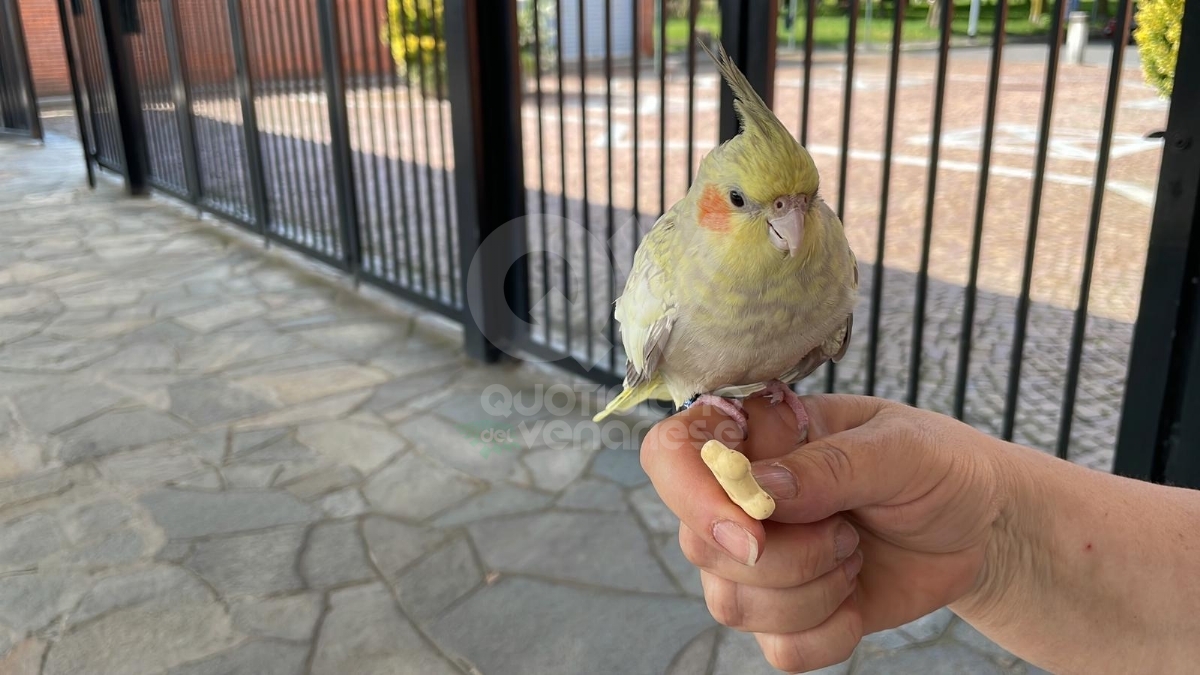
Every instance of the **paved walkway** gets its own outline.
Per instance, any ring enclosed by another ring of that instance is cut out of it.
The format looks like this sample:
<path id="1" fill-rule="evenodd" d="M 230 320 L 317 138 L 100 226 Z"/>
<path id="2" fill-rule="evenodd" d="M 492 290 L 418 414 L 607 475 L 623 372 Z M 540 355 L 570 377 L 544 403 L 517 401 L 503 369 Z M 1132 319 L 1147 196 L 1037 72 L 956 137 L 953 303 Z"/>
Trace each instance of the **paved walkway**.
<path id="1" fill-rule="evenodd" d="M 296 674 L 587 673 L 752 675 L 771 672 L 748 637 L 714 625 L 700 600 L 698 578 L 676 548 L 676 520 L 659 502 L 640 469 L 633 439 L 606 447 L 592 437 L 567 442 L 544 426 L 558 402 L 524 420 L 543 433 L 484 443 L 484 431 L 512 429 L 522 415 L 501 420 L 484 411 L 480 395 L 489 384 L 532 395 L 573 383 L 530 367 L 484 368 L 466 361 L 443 322 L 366 291 L 361 294 L 282 253 L 264 253 L 252 240 L 164 201 L 128 199 L 107 179 L 94 193 L 84 188 L 77 145 L 54 136 L 46 147 L 0 138 L 0 674 Z M 869 637 L 852 660 L 831 673 L 1028 673 L 1029 668 L 944 611 L 896 631 Z"/>

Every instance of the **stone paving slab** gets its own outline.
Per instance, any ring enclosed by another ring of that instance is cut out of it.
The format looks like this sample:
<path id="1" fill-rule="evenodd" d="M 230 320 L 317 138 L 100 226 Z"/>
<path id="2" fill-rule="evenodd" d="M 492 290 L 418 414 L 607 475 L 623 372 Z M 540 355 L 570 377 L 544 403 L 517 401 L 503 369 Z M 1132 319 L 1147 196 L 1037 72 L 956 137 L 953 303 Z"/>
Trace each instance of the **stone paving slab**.
<path id="1" fill-rule="evenodd" d="M 428 315 L 358 294 L 344 281 L 321 276 L 287 254 L 264 252 L 244 236 L 157 199 L 129 199 L 108 179 L 93 193 L 84 187 L 75 146 L 52 137 L 46 146 L 0 139 L 0 674 L 89 675 L 595 673 L 749 675 L 772 672 L 748 637 L 714 625 L 699 596 L 698 575 L 677 550 L 673 518 L 647 486 L 636 455 L 637 438 L 603 448 L 597 439 L 565 440 L 544 426 L 554 415 L 530 415 L 514 423 L 486 412 L 479 397 L 493 383 L 530 395 L 572 383 L 562 375 L 529 366 L 480 367 L 463 358 L 457 338 Z M 945 612 L 871 639 L 832 673 L 957 672 L 1016 674 L 1034 672 Z"/>

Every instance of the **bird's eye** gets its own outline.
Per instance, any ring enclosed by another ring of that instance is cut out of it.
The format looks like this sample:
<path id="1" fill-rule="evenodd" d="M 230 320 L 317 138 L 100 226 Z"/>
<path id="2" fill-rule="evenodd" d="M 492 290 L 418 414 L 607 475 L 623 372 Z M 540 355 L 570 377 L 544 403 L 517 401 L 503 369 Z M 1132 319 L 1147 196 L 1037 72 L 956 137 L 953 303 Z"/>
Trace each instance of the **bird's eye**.
<path id="1" fill-rule="evenodd" d="M 744 198 L 740 192 L 734 190 L 729 193 L 729 198 L 732 205 L 739 208 L 744 206 L 745 202 Z"/>

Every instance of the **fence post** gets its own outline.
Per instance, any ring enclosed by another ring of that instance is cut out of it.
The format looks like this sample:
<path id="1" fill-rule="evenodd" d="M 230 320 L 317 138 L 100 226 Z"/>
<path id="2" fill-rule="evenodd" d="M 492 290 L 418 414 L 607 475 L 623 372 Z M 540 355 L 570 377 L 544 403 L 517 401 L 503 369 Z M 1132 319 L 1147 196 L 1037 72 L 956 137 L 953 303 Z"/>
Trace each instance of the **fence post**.
<path id="1" fill-rule="evenodd" d="M 352 152 L 348 122 L 344 74 L 342 68 L 339 17 L 333 0 L 318 0 L 318 26 L 329 115 L 331 152 L 343 247 L 344 262 L 358 280 L 362 267 L 357 208 L 355 196 Z"/>
<path id="2" fill-rule="evenodd" d="M 80 136 L 80 143 L 84 158 L 87 181 L 90 188 L 95 188 L 95 174 L 89 147 L 90 142 L 87 127 L 83 97 L 83 87 L 81 87 L 74 43 L 70 26 L 70 13 L 67 8 L 66 3 L 70 0 L 55 0 L 63 39 L 64 52 L 76 118 Z"/>
<path id="3" fill-rule="evenodd" d="M 528 302 L 527 272 L 523 257 L 527 249 L 524 227 L 501 227 L 525 214 L 525 192 L 522 153 L 521 112 L 522 83 L 520 79 L 516 8 L 514 0 L 446 0 L 444 13 L 448 87 L 452 118 L 461 268 L 465 276 L 463 321 L 465 349 L 472 357 L 489 363 L 499 360 L 504 353 L 513 354 L 511 343 L 519 339 Z M 469 273 L 478 248 L 493 232 L 505 239 L 488 241 L 489 254 L 476 261 L 476 274 Z"/>
<path id="4" fill-rule="evenodd" d="M 10 0 L 0 0 L 7 3 L 6 9 L 3 13 L 9 23 L 8 31 L 14 56 L 17 62 L 13 65 L 18 78 L 21 97 L 24 99 L 28 130 L 33 139 L 43 140 L 43 131 L 40 119 L 38 102 L 33 83 L 28 50 L 25 38 L 23 24 L 17 3 Z"/>
<path id="5" fill-rule="evenodd" d="M 94 0 L 101 28 L 103 47 L 107 53 L 113 88 L 123 161 L 124 175 L 128 192 L 134 196 L 147 193 L 148 159 L 147 137 L 143 118 L 133 55 L 126 35 L 137 31 L 136 20 L 136 4 L 131 0 Z"/>
<path id="6" fill-rule="evenodd" d="M 1200 345 L 1200 119 L 1194 112 L 1200 104 L 1200 79 L 1184 76 L 1200 69 L 1200 6 L 1193 3 L 1184 11 L 1182 36 L 1168 122 L 1138 319 L 1135 325 L 1114 473 L 1195 488 L 1200 487 Z"/>
<path id="7" fill-rule="evenodd" d="M 720 0 L 721 40 L 727 52 L 769 107 L 773 103 L 778 3 L 759 0 Z M 720 91 L 719 139 L 723 142 L 735 136 L 739 129 L 731 91 L 722 84 Z"/>
<path id="8" fill-rule="evenodd" d="M 182 33 L 179 26 L 175 0 L 161 0 L 161 7 L 165 47 L 172 84 L 172 95 L 176 111 L 176 116 L 186 183 L 189 197 L 195 203 L 199 203 L 202 196 L 202 186 L 200 180 L 195 136 L 192 117 L 191 97 L 182 47 Z"/>

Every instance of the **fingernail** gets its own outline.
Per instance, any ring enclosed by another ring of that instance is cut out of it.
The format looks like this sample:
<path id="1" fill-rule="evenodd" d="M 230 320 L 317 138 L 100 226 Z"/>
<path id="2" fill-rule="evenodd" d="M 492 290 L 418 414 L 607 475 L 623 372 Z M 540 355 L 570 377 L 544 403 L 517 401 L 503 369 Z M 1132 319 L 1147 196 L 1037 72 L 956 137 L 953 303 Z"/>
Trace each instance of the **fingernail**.
<path id="1" fill-rule="evenodd" d="M 713 537 L 722 548 L 737 561 L 750 566 L 754 566 L 758 557 L 758 542 L 749 531 L 732 521 L 722 520 L 715 523 L 712 530 Z"/>
<path id="2" fill-rule="evenodd" d="M 859 536 L 857 532 L 850 524 L 843 522 L 837 528 L 835 534 L 835 555 L 837 560 L 843 560 L 853 552 L 854 552 L 859 542 Z"/>
<path id="3" fill-rule="evenodd" d="M 848 580 L 854 580 L 861 570 L 863 565 L 863 555 L 861 551 L 858 551 L 844 563 L 844 571 Z"/>
<path id="4" fill-rule="evenodd" d="M 775 499 L 792 499 L 798 494 L 798 485 L 795 477 L 787 468 L 780 464 L 752 465 L 752 472 L 755 479 L 764 490 Z"/>

